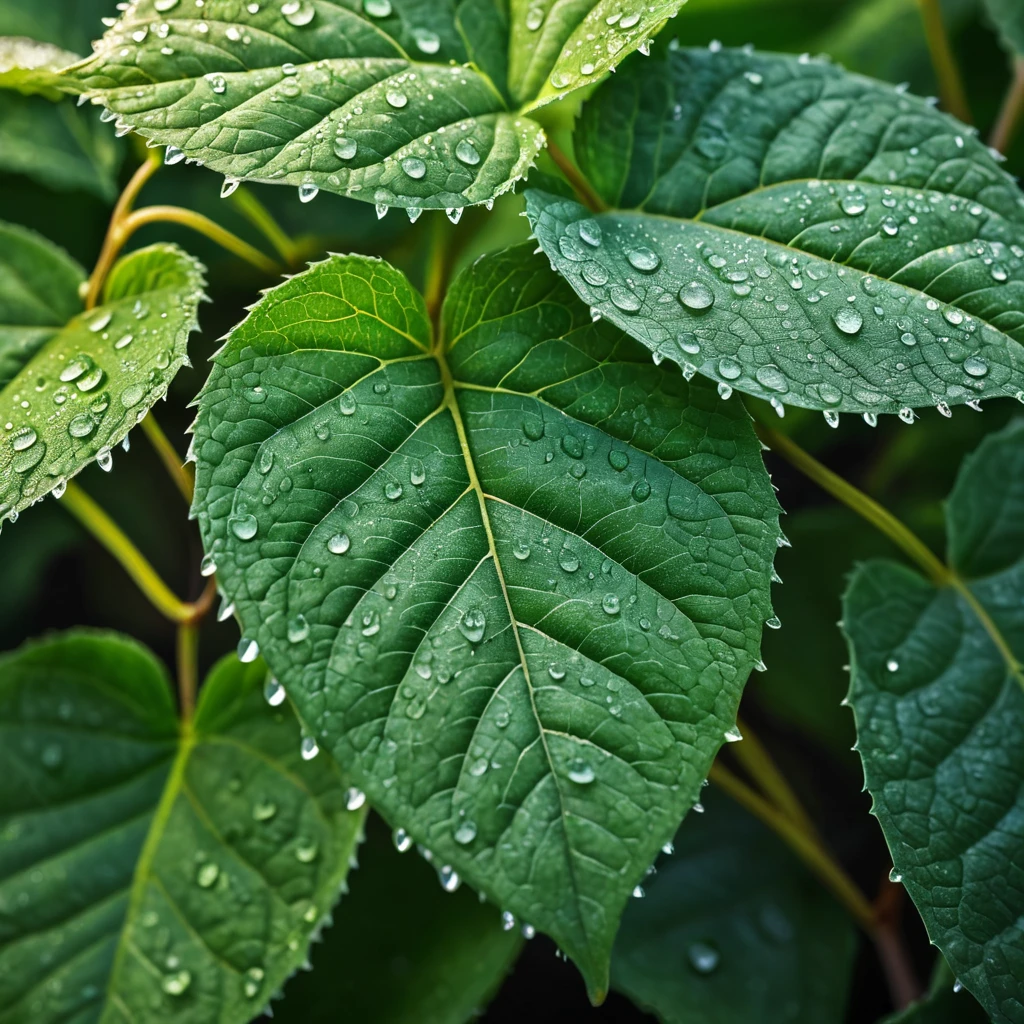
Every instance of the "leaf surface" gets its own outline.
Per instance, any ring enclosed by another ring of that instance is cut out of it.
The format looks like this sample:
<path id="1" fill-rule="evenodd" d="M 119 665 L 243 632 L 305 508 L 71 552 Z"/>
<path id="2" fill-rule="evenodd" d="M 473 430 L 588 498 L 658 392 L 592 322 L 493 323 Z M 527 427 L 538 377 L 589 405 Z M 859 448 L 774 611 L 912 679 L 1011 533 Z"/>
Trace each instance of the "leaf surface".
<path id="1" fill-rule="evenodd" d="M 843 1019 L 857 941 L 847 914 L 809 875 L 787 847 L 766 828 L 726 797 L 712 792 L 703 817 L 687 819 L 675 837 L 673 855 L 660 858 L 657 873 L 644 883 L 646 897 L 629 905 L 614 949 L 612 985 L 665 1024 L 721 1024 L 757 1021 L 761 1024 L 815 1024 Z"/>
<path id="2" fill-rule="evenodd" d="M 721 401 L 712 388 L 653 365 L 644 350 L 609 325 L 595 325 L 564 283 L 523 247 L 482 258 L 455 283 L 445 300 L 442 345 L 433 344 L 424 302 L 397 270 L 370 258 L 334 256 L 268 293 L 218 354 L 195 423 L 196 513 L 221 585 L 235 605 L 245 633 L 240 650 L 262 650 L 310 728 L 390 820 L 430 850 L 446 878 L 451 869 L 526 924 L 548 931 L 581 967 L 593 994 L 605 991 L 611 941 L 630 891 L 694 800 L 735 713 L 766 619 L 779 513 L 746 413 Z"/>
<path id="3" fill-rule="evenodd" d="M 62 96 L 59 71 L 79 60 L 78 56 L 52 44 L 21 37 L 0 37 L 0 88 L 12 88 L 26 94 L 40 92 L 55 100 Z"/>
<path id="4" fill-rule="evenodd" d="M 503 930 L 499 911 L 464 888 L 452 895 L 439 886 L 435 870 L 409 849 L 403 857 L 395 848 L 382 821 L 374 816 L 368 821 L 367 842 L 361 849 L 359 871 L 349 876 L 351 890 L 339 907 L 333 926 L 324 932 L 323 942 L 312 949 L 313 972 L 297 974 L 286 986 L 283 1002 L 274 1006 L 278 1024 L 335 1024 L 341 1018 L 385 1024 L 463 1024 L 479 1015 L 511 967 L 523 944 L 517 929 Z"/>
<path id="5" fill-rule="evenodd" d="M 586 105 L 575 138 L 580 167 L 615 211 L 594 217 L 581 207 L 531 192 L 527 202 L 540 245 L 585 302 L 663 358 L 759 398 L 826 411 L 833 422 L 839 412 L 890 413 L 1024 393 L 1024 248 L 1024 195 L 968 128 L 899 89 L 851 74 L 822 61 L 733 50 L 684 50 L 668 47 L 656 61 L 633 60 Z"/>
<path id="6" fill-rule="evenodd" d="M 985 0 L 985 7 L 1007 49 L 1019 56 L 1024 56 L 1024 8 L 1014 0 Z"/>
<path id="7" fill-rule="evenodd" d="M 955 988 L 956 980 L 944 958 L 939 955 L 927 993 L 904 1010 L 886 1017 L 882 1024 L 989 1024 L 989 1018 L 969 993 Z"/>
<path id="8" fill-rule="evenodd" d="M 109 466 L 110 451 L 166 391 L 176 372 L 187 362 L 187 337 L 197 326 L 197 306 L 202 297 L 203 271 L 199 264 L 175 246 L 161 244 L 140 250 L 118 261 L 107 278 L 102 304 L 92 311 L 78 313 L 55 331 L 53 322 L 72 302 L 70 287 L 81 271 L 28 231 L 6 227 L 11 249 L 4 259 L 31 277 L 41 271 L 60 278 L 52 301 L 38 289 L 48 287 L 46 278 L 27 282 L 21 274 L 10 279 L 11 297 L 0 296 L 0 315 L 13 321 L 0 328 L 0 367 L 7 378 L 0 387 L 0 523 L 61 486 L 94 459 Z M 40 302 L 49 302 L 51 310 L 40 310 Z"/>
<path id="9" fill-rule="evenodd" d="M 4 659 L 0 668 L 0 728 L 4 733 L 0 790 L 0 878 L 0 1022 L 124 1021 L 246 1022 L 258 1014 L 272 992 L 303 959 L 311 933 L 333 903 L 355 845 L 363 814 L 348 812 L 338 770 L 325 758 L 306 763 L 299 754 L 299 726 L 287 708 L 270 709 L 261 695 L 265 669 L 227 660 L 214 670 L 204 690 L 194 728 L 180 733 L 163 668 L 139 645 L 111 634 L 70 634 L 24 648 Z"/>
<path id="10" fill-rule="evenodd" d="M 968 595 L 952 587 L 937 588 L 901 565 L 874 560 L 857 571 L 845 597 L 843 618 L 852 653 L 851 703 L 855 714 L 865 778 L 896 869 L 928 929 L 956 975 L 999 1024 L 1024 1022 L 1024 884 L 1019 865 L 1024 823 L 1024 683 L 1018 661 L 1024 654 L 1024 531 L 1024 423 L 1018 421 L 984 441 L 978 451 L 963 463 L 946 511 L 950 566 L 964 581 Z"/>

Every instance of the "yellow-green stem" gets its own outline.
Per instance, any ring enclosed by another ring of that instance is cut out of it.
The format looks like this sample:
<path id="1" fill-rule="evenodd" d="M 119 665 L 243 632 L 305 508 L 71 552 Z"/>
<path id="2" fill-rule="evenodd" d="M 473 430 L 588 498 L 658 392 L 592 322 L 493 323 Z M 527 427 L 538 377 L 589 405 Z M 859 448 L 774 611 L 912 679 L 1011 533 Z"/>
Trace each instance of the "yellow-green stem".
<path id="1" fill-rule="evenodd" d="M 177 632 L 177 669 L 180 710 L 182 719 L 189 722 L 194 714 L 198 684 L 198 654 L 199 632 L 198 625 L 195 621 L 179 624 Z"/>
<path id="2" fill-rule="evenodd" d="M 915 561 L 938 586 L 953 585 L 953 574 L 918 537 L 884 507 L 820 463 L 789 438 L 775 430 L 762 424 L 757 424 L 757 431 L 769 448 L 778 453 L 821 487 L 874 525 Z"/>
<path id="3" fill-rule="evenodd" d="M 989 143 L 996 150 L 1005 154 L 1011 143 L 1024 113 L 1024 57 L 1017 57 L 1014 64 L 1014 79 L 1008 91 L 990 138 Z"/>
<path id="4" fill-rule="evenodd" d="M 868 934 L 874 937 L 876 928 L 875 916 L 871 905 L 839 864 L 814 834 L 809 834 L 786 814 L 752 789 L 726 768 L 716 762 L 712 767 L 708 778 L 780 836 L 831 892 Z"/>
<path id="5" fill-rule="evenodd" d="M 171 478 L 187 503 L 191 504 L 194 488 L 194 481 L 191 473 L 157 422 L 151 410 L 141 422 L 142 429 L 153 446 Z"/>
<path id="6" fill-rule="evenodd" d="M 230 197 L 230 201 L 246 219 L 264 235 L 287 266 L 291 268 L 297 267 L 301 260 L 301 255 L 296 244 L 278 223 L 273 216 L 249 189 L 241 185 Z"/>
<path id="7" fill-rule="evenodd" d="M 133 543 L 103 509 L 83 490 L 72 481 L 67 488 L 61 503 L 122 566 L 147 598 L 162 615 L 175 622 L 188 622 L 196 616 L 195 606 L 179 600 Z"/>
<path id="8" fill-rule="evenodd" d="M 562 172 L 576 193 L 581 202 L 594 212 L 600 212 L 607 209 L 607 205 L 576 165 L 553 141 L 549 140 L 547 148 L 550 157 Z"/>
<path id="9" fill-rule="evenodd" d="M 939 87 L 941 101 L 947 111 L 966 123 L 973 122 L 962 79 L 944 24 L 940 0 L 919 0 L 924 31 Z"/>

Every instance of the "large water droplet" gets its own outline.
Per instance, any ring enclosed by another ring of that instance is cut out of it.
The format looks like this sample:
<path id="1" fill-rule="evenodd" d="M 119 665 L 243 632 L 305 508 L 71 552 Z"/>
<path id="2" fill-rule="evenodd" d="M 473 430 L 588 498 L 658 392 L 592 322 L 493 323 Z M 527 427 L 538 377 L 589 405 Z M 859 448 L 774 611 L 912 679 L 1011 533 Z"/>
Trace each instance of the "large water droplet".
<path id="1" fill-rule="evenodd" d="M 575 783 L 582 785 L 586 785 L 592 783 L 595 778 L 595 772 L 591 766 L 581 759 L 577 759 L 570 764 L 568 772 L 569 779 Z"/>
<path id="2" fill-rule="evenodd" d="M 482 642 L 486 628 L 486 620 L 485 613 L 477 608 L 466 611 L 459 623 L 460 631 L 470 643 L 475 644 Z"/>
<path id="3" fill-rule="evenodd" d="M 275 707 L 280 705 L 286 700 L 286 693 L 284 688 L 277 679 L 272 677 L 267 682 L 264 687 L 264 697 L 269 705 Z"/>
<path id="4" fill-rule="evenodd" d="M 679 290 L 679 300 L 687 309 L 697 312 L 701 312 L 711 308 L 715 300 L 714 294 L 708 286 L 701 282 L 695 280 Z"/>
<path id="5" fill-rule="evenodd" d="M 848 335 L 856 335 L 861 329 L 863 325 L 863 318 L 857 309 L 851 306 L 842 306 L 833 316 L 833 321 L 839 330 Z"/>
<path id="6" fill-rule="evenodd" d="M 452 835 L 455 841 L 461 845 L 466 845 L 472 842 L 476 838 L 477 832 L 477 826 L 473 821 L 467 820 L 459 824 Z"/>
<path id="7" fill-rule="evenodd" d="M 646 247 L 642 247 L 627 252 L 627 259 L 632 266 L 637 269 L 646 272 L 651 272 L 657 269 L 660 263 L 660 257 L 652 250 Z"/>
<path id="8" fill-rule="evenodd" d="M 471 141 L 467 139 L 462 139 L 456 146 L 455 154 L 458 160 L 469 166 L 474 166 L 480 163 L 480 155 Z"/>
<path id="9" fill-rule="evenodd" d="M 243 541 L 248 541 L 254 538 L 258 531 L 258 522 L 254 515 L 248 514 L 237 516 L 229 518 L 229 525 L 235 537 Z"/>
<path id="10" fill-rule="evenodd" d="M 333 554 L 338 555 L 343 555 L 350 549 L 351 543 L 349 536 L 344 533 L 339 533 L 332 536 L 327 543 L 328 550 Z"/>

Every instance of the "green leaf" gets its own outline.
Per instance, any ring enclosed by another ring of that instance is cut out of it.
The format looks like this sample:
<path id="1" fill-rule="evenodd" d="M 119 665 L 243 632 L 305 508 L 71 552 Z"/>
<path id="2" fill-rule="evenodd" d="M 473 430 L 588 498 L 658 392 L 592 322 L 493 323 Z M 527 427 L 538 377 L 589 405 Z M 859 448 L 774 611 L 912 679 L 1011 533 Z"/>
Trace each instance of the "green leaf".
<path id="1" fill-rule="evenodd" d="M 40 96 L 24 96 L 12 91 L 2 91 L 0 95 L 0 171 L 26 175 L 51 189 L 85 191 L 112 201 L 117 191 L 115 178 L 120 163 L 123 147 L 92 111 L 76 108 L 70 99 L 55 103 Z"/>
<path id="2" fill-rule="evenodd" d="M 0 1021 L 46 1023 L 68 1020 L 249 1021 L 305 956 L 311 934 L 332 905 L 356 844 L 363 814 L 347 812 L 344 786 L 329 759 L 302 760 L 298 724 L 286 708 L 270 709 L 262 698 L 263 668 L 222 661 L 206 683 L 194 725 L 178 727 L 164 670 L 144 648 L 112 634 L 77 633 L 28 646 L 0 661 L 0 760 L 3 770 L 0 786 Z"/>
<path id="3" fill-rule="evenodd" d="M 38 3 L 25 2 L 25 0 L 0 0 L 0 36 L 19 36 L 52 43 L 66 50 L 79 53 L 87 52 L 90 44 L 100 31 L 102 17 L 115 13 L 116 4 L 110 0 L 48 0 Z"/>
<path id="4" fill-rule="evenodd" d="M 1017 662 L 1024 654 L 1024 626 L 1020 617 L 1024 557 L 1024 423 L 1018 421 L 984 441 L 974 456 L 964 461 L 946 510 L 950 566 L 964 584 L 939 588 L 900 565 L 874 560 L 857 571 L 845 596 L 843 620 L 852 651 L 852 702 L 867 786 L 899 876 L 955 974 L 997 1022 L 1024 1021 L 1024 885 L 1017 864 L 1024 825 L 1024 680 Z"/>
<path id="5" fill-rule="evenodd" d="M 1007 49 L 1019 56 L 1024 56 L 1024 8 L 1015 0 L 984 0 L 986 9 L 1000 36 Z"/>
<path id="6" fill-rule="evenodd" d="M 79 60 L 78 56 L 51 44 L 20 37 L 0 37 L 0 88 L 16 89 L 25 94 L 42 93 L 52 100 L 57 100 L 62 96 L 60 70 Z"/>
<path id="7" fill-rule="evenodd" d="M 71 288 L 82 272 L 56 250 L 25 230 L 4 227 L 10 247 L 3 260 L 31 277 L 44 272 L 50 277 L 28 283 L 19 276 L 10 278 L 11 294 L 0 293 L 0 366 L 6 379 L 0 387 L 0 523 L 55 490 L 61 493 L 66 481 L 95 459 L 109 469 L 112 449 L 166 392 L 171 380 L 187 360 L 187 337 L 197 326 L 197 306 L 202 297 L 203 273 L 201 266 L 174 245 L 155 245 L 120 259 L 106 280 L 102 306 L 74 316 L 55 331 L 55 321 L 73 304 Z M 45 290 L 56 277 L 58 286 L 52 299 Z M 39 310 L 39 302 L 49 300 L 53 311 Z"/>
<path id="8" fill-rule="evenodd" d="M 670 47 L 655 61 L 633 60 L 586 105 L 575 138 L 581 167 L 607 202 L 623 210 L 593 217 L 580 206 L 530 193 L 529 214 L 542 247 L 586 303 L 662 357 L 719 381 L 725 394 L 734 388 L 773 402 L 822 409 L 833 424 L 840 412 L 901 413 L 909 422 L 918 406 L 948 407 L 991 397 L 1024 395 L 1024 248 L 1024 195 L 968 128 L 897 88 L 853 75 L 822 61 L 732 50 L 683 50 Z"/>
<path id="9" fill-rule="evenodd" d="M 904 1010 L 885 1018 L 884 1024 L 989 1024 L 989 1018 L 968 992 L 957 990 L 955 978 L 944 958 L 939 956 L 936 963 L 929 989 L 925 996 Z"/>
<path id="10" fill-rule="evenodd" d="M 498 909 L 482 903 L 467 889 L 448 894 L 438 883 L 435 871 L 417 855 L 400 856 L 380 819 L 370 817 L 367 842 L 360 851 L 360 871 L 349 876 L 352 889 L 341 904 L 335 922 L 312 953 L 313 972 L 296 975 L 286 986 L 283 1004 L 275 1005 L 275 1020 L 282 1024 L 333 1024 L 342 1019 L 388 1024 L 463 1024 L 481 1012 L 520 952 L 522 940 L 517 930 L 504 930 Z M 400 836 L 403 846 L 412 841 Z"/>
<path id="11" fill-rule="evenodd" d="M 580 966 L 595 997 L 606 990 L 608 957 L 621 910 L 659 848 L 697 797 L 758 653 L 762 623 L 771 615 L 769 585 L 779 512 L 748 417 L 709 388 L 654 366 L 643 349 L 607 324 L 594 325 L 569 288 L 524 246 L 480 259 L 456 281 L 445 301 L 442 344 L 433 346 L 425 303 L 397 270 L 367 257 L 332 257 L 269 292 L 221 349 L 200 400 L 193 447 L 198 461 L 195 512 L 221 585 L 238 610 L 246 657 L 261 649 L 311 729 L 392 823 L 429 849 L 446 879 L 452 869 L 504 910 L 551 935 Z"/>
<path id="12" fill-rule="evenodd" d="M 614 949 L 612 985 L 665 1024 L 715 1024 L 756 1021 L 760 1024 L 815 1024 L 843 1020 L 857 939 L 850 919 L 774 834 L 730 800 L 714 792 L 701 819 L 687 819 L 675 838 L 673 855 L 659 859 L 657 874 L 644 883 L 645 898 L 629 905 Z"/>

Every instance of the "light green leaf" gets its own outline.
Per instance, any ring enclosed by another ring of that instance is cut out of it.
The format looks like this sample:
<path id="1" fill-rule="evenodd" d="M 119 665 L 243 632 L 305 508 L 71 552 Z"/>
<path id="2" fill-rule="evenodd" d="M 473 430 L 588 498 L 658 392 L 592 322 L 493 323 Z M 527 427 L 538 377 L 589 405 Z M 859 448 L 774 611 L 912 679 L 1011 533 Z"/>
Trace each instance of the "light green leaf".
<path id="1" fill-rule="evenodd" d="M 504 930 L 498 909 L 482 903 L 465 887 L 454 894 L 443 891 L 433 868 L 411 852 L 411 839 L 398 837 L 407 853 L 400 856 L 380 819 L 372 816 L 368 824 L 368 838 L 360 853 L 360 869 L 349 877 L 352 889 L 339 908 L 334 925 L 324 933 L 323 942 L 312 950 L 313 972 L 297 974 L 286 986 L 283 1002 L 274 1006 L 277 1024 L 335 1024 L 344 1019 L 379 1024 L 464 1024 L 478 1016 L 510 969 L 523 944 L 517 929 Z"/>
<path id="2" fill-rule="evenodd" d="M 21 37 L 0 37 L 0 88 L 15 89 L 25 94 L 42 93 L 52 100 L 59 99 L 63 94 L 61 90 L 62 81 L 58 73 L 62 69 L 78 61 L 79 57 L 54 45 Z"/>
<path id="3" fill-rule="evenodd" d="M 1024 56 L 1024 7 L 1016 0 L 985 0 L 985 7 L 1005 46 L 1012 52 L 1019 56 Z"/>
<path id="4" fill-rule="evenodd" d="M 725 394 L 734 388 L 773 402 L 822 409 L 833 424 L 840 412 L 897 413 L 912 420 L 914 407 L 949 406 L 1024 392 L 1024 195 L 968 128 L 897 88 L 855 76 L 822 61 L 735 51 L 680 50 L 670 47 L 656 61 L 632 61 L 586 105 L 576 136 L 579 163 L 606 201 L 622 210 L 593 217 L 580 206 L 537 194 L 528 196 L 530 216 L 544 251 L 589 305 L 662 357 L 719 381 Z"/>
<path id="5" fill-rule="evenodd" d="M 1024 423 L 1018 421 L 984 441 L 976 454 L 964 462 L 947 507 L 950 564 L 965 588 L 938 587 L 898 564 L 876 561 L 859 568 L 845 597 L 843 618 L 852 653 L 851 701 L 855 714 L 866 783 L 896 867 L 928 930 L 956 975 L 999 1024 L 1024 1022 L 1024 887 L 1018 864 L 1024 825 L 1024 682 L 1018 662 L 1024 651 Z"/>
<path id="6" fill-rule="evenodd" d="M 0 523 L 55 490 L 61 493 L 67 480 L 94 460 L 109 469 L 112 449 L 166 391 L 175 374 L 187 361 L 187 338 L 197 326 L 197 310 L 203 287 L 203 270 L 197 262 L 173 245 L 156 245 L 133 253 L 119 261 L 108 276 L 101 306 L 78 314 L 54 333 L 58 312 L 72 305 L 70 287 L 81 272 L 30 232 L 6 227 L 10 248 L 4 261 L 31 274 L 48 269 L 51 278 L 60 277 L 50 317 L 38 309 L 40 287 L 48 287 L 47 280 L 22 283 L 20 276 L 9 280 L 13 295 L 0 294 L 0 356 L 5 379 L 0 389 Z"/>
<path id="7" fill-rule="evenodd" d="M 616 943 L 612 971 L 612 985 L 666 1024 L 782 1024 L 820 1024 L 843 1019 L 856 945 L 854 927 L 843 909 L 812 879 L 790 850 L 769 830 L 727 798 L 712 793 L 703 816 L 686 820 L 675 838 L 673 855 L 660 858 L 657 874 L 644 883 L 645 898 L 629 905 Z"/>
<path id="8" fill-rule="evenodd" d="M 372 258 L 334 256 L 269 292 L 221 349 L 200 400 L 193 447 L 198 461 L 195 507 L 207 549 L 243 626 L 242 652 L 262 650 L 310 728 L 391 822 L 429 849 L 446 879 L 452 869 L 509 914 L 551 935 L 580 966 L 594 996 L 606 991 L 608 958 L 620 913 L 655 854 L 696 799 L 758 653 L 762 623 L 771 615 L 769 585 L 779 513 L 748 418 L 711 389 L 654 366 L 643 349 L 609 325 L 595 325 L 565 283 L 521 247 L 480 259 L 456 281 L 444 304 L 443 339 L 435 345 L 424 303 L 399 272 Z"/>
<path id="9" fill-rule="evenodd" d="M 271 994 L 304 959 L 309 939 L 334 902 L 356 844 L 363 814 L 347 812 L 345 786 L 329 759 L 302 760 L 298 724 L 286 707 L 270 709 L 262 697 L 264 669 L 222 661 L 206 683 L 194 725 L 178 727 L 165 674 L 152 655 L 134 643 L 110 634 L 68 634 L 24 648 L 0 661 L 0 766 L 0 908 L 0 1022 L 51 1024 L 68 1020 L 244 1023 L 259 1013 Z"/>
<path id="10" fill-rule="evenodd" d="M 40 96 L 25 96 L 13 91 L 1 91 L 0 96 L 0 171 L 26 175 L 52 189 L 85 191 L 111 201 L 116 194 L 116 174 L 121 159 L 122 145 L 99 120 L 93 111 L 76 108 L 69 98 L 56 104 Z"/>

